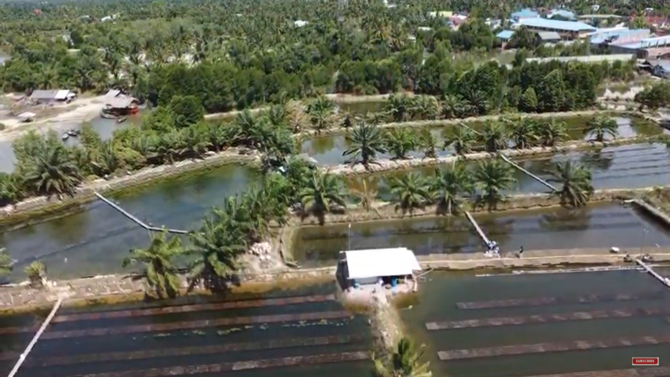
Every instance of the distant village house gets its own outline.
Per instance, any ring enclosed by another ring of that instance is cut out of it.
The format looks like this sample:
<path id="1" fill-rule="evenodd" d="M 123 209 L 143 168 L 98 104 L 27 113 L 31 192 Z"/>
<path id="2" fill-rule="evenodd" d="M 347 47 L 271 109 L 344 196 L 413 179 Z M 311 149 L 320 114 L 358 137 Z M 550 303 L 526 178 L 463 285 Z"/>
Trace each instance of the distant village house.
<path id="1" fill-rule="evenodd" d="M 106 101 L 103 110 L 104 113 L 116 115 L 123 115 L 136 114 L 138 110 L 139 101 L 135 98 L 124 94 L 119 90 L 110 90 L 105 97 Z"/>
<path id="2" fill-rule="evenodd" d="M 69 102 L 76 97 L 75 93 L 69 90 L 34 90 L 28 98 L 35 104 L 48 104 L 58 102 Z"/>

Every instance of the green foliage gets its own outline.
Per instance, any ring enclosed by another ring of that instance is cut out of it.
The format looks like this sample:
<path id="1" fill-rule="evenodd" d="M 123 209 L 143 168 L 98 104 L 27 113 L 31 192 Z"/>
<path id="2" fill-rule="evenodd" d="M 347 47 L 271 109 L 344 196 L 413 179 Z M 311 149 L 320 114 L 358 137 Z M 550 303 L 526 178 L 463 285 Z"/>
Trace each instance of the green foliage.
<path id="1" fill-rule="evenodd" d="M 386 132 L 384 136 L 386 149 L 393 155 L 393 158 L 400 159 L 405 159 L 408 157 L 408 153 L 415 149 L 417 145 L 417 141 L 415 138 L 413 133 L 406 127 L 398 127 L 400 128 L 395 128 L 388 132 Z"/>
<path id="2" fill-rule="evenodd" d="M 174 122 L 175 126 L 181 128 L 190 126 L 202 121 L 204 116 L 204 110 L 200 102 L 197 97 L 192 95 L 180 96 L 173 96 L 170 101 L 168 108 L 171 114 L 174 118 Z"/>
<path id="3" fill-rule="evenodd" d="M 636 94 L 635 99 L 640 105 L 640 110 L 642 110 L 646 107 L 653 111 L 663 107 L 667 107 L 670 106 L 670 83 L 663 81 L 646 88 L 640 92 Z"/>
<path id="4" fill-rule="evenodd" d="M 503 192 L 512 188 L 516 181 L 514 177 L 512 167 L 505 162 L 499 159 L 480 162 L 477 167 L 474 175 L 476 184 L 481 191 L 483 201 L 491 208 L 495 208 L 496 204 L 504 198 Z"/>
<path id="5" fill-rule="evenodd" d="M 365 122 L 361 122 L 358 127 L 356 127 L 348 138 L 349 148 L 343 152 L 343 156 L 350 156 L 350 163 L 354 164 L 359 162 L 367 166 L 370 163 L 374 162 L 378 154 L 385 153 L 386 151 L 386 147 L 380 130 L 373 124 L 366 124 Z"/>
<path id="6" fill-rule="evenodd" d="M 597 116 L 587 122 L 586 134 L 592 137 L 599 142 L 603 142 L 606 137 L 615 138 L 618 136 L 618 126 L 615 120 L 612 118 L 601 116 Z"/>
<path id="7" fill-rule="evenodd" d="M 24 272 L 28 278 L 30 283 L 31 287 L 39 289 L 43 288 L 46 281 L 47 271 L 46 267 L 43 262 L 37 260 L 32 262 L 26 267 L 25 266 Z"/>
<path id="8" fill-rule="evenodd" d="M 562 188 L 553 194 L 560 196 L 562 204 L 577 207 L 585 205 L 589 196 L 593 193 L 594 189 L 592 185 L 592 179 L 591 172 L 583 166 L 574 163 L 570 160 L 561 163 L 557 163 L 549 172 L 552 177 L 547 181 L 552 182 L 557 182 L 562 184 Z"/>
<path id="9" fill-rule="evenodd" d="M 463 163 L 457 163 L 448 169 L 443 171 L 436 170 L 431 183 L 431 191 L 433 200 L 440 206 L 445 209 L 447 214 L 452 214 L 460 209 L 463 198 L 471 196 L 475 190 L 474 181 L 471 174 Z"/>
<path id="10" fill-rule="evenodd" d="M 180 238 L 175 236 L 168 236 L 167 231 L 156 235 L 152 236 L 149 247 L 145 249 L 139 249 L 135 248 L 130 250 L 131 256 L 124 258 L 121 264 L 124 268 L 135 263 L 140 263 L 144 266 L 141 274 L 147 282 L 147 294 L 159 299 L 168 297 L 172 298 L 178 295 L 180 285 L 177 266 L 175 268 L 173 259 L 184 254 Z"/>
<path id="11" fill-rule="evenodd" d="M 374 377 L 431 377 L 432 373 L 429 369 L 429 362 L 423 363 L 421 360 L 424 353 L 425 346 L 422 345 L 419 349 L 416 349 L 413 343 L 407 338 L 403 338 L 399 340 L 395 350 L 388 360 L 374 359 Z"/>
<path id="12" fill-rule="evenodd" d="M 339 177 L 327 173 L 321 173 L 314 171 L 299 194 L 300 200 L 305 214 L 311 213 L 317 216 L 322 224 L 324 221 L 324 215 L 336 208 L 344 208 L 346 205 L 343 193 L 342 183 Z"/>
<path id="13" fill-rule="evenodd" d="M 431 201 L 430 184 L 427 180 L 418 173 L 412 172 L 399 177 L 392 177 L 389 181 L 391 192 L 396 198 L 398 202 L 398 208 L 405 212 L 412 213 L 415 208 L 421 208 Z"/>
<path id="14" fill-rule="evenodd" d="M 7 252 L 6 248 L 0 248 L 0 276 L 3 275 L 9 274 L 12 270 L 12 259 Z"/>

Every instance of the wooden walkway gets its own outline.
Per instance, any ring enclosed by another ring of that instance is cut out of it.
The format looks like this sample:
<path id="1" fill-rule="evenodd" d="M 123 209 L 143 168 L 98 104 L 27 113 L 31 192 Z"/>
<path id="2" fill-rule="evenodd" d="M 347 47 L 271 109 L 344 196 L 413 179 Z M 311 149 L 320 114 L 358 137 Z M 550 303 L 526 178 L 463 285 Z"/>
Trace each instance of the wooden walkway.
<path id="1" fill-rule="evenodd" d="M 465 214 L 470 223 L 472 224 L 478 234 L 485 244 L 486 245 L 488 245 L 490 241 L 489 239 L 480 227 L 471 214 L 467 211 L 465 211 Z"/>
<path id="2" fill-rule="evenodd" d="M 670 287 L 670 279 L 667 279 L 659 274 L 653 270 L 653 268 L 645 263 L 638 259 L 635 259 L 635 262 L 645 270 L 657 280 L 667 287 Z"/>
<path id="3" fill-rule="evenodd" d="M 467 328 L 490 327 L 522 325 L 576 321 L 581 321 L 614 318 L 628 318 L 642 316 L 662 316 L 670 314 L 670 307 L 664 308 L 648 308 L 626 309 L 613 310 L 609 311 L 604 310 L 581 312 L 577 312 L 553 314 L 545 314 L 524 316 L 508 317 L 488 318 L 454 321 L 432 322 L 426 323 L 426 328 L 431 331 L 438 330 L 446 330 Z"/>
<path id="4" fill-rule="evenodd" d="M 514 162 L 502 153 L 499 153 L 499 155 L 504 161 L 508 163 L 515 168 L 524 173 L 551 190 L 553 192 L 557 191 L 556 187 L 555 187 L 549 183 L 545 180 L 525 169 L 519 165 Z"/>
<path id="5" fill-rule="evenodd" d="M 455 360 L 506 356 L 543 353 L 588 350 L 650 345 L 665 344 L 670 344 L 670 334 L 663 335 L 655 335 L 635 337 L 631 337 L 603 340 L 581 340 L 565 342 L 541 343 L 534 344 L 514 345 L 495 347 L 466 349 L 445 351 L 438 351 L 439 360 Z"/>
<path id="6" fill-rule="evenodd" d="M 608 302 L 631 301 L 653 299 L 659 299 L 664 297 L 664 291 L 657 291 L 655 292 L 625 293 L 615 294 L 590 295 L 575 297 L 560 297 L 556 296 L 516 299 L 495 300 L 487 301 L 461 302 L 456 303 L 457 308 L 463 310 L 472 310 L 502 308 L 534 306 L 562 305 L 569 304 L 583 304 L 601 302 Z"/>

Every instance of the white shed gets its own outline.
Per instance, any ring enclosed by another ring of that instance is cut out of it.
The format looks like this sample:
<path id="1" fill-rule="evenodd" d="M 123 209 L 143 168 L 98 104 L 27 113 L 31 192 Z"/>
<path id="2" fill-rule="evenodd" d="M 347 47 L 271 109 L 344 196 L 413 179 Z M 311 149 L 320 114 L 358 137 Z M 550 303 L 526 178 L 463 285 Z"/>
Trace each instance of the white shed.
<path id="1" fill-rule="evenodd" d="M 412 276 L 414 272 L 421 270 L 418 260 L 412 251 L 406 248 L 387 248 L 385 249 L 371 249 L 346 251 L 347 279 L 359 284 L 376 284 L 380 278 Z"/>

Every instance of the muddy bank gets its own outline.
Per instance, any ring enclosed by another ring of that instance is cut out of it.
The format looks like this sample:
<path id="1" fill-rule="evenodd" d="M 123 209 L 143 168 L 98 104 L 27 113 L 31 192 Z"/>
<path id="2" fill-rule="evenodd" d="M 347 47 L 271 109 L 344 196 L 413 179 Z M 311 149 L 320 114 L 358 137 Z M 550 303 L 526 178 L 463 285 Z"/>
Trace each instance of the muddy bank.
<path id="1" fill-rule="evenodd" d="M 165 165 L 147 168 L 122 176 L 113 178 L 109 180 L 100 179 L 84 184 L 77 189 L 77 193 L 72 197 L 67 197 L 60 200 L 56 196 L 30 198 L 16 204 L 0 208 L 0 224 L 5 226 L 26 221 L 32 218 L 44 218 L 77 209 L 81 205 L 95 200 L 93 192 L 97 191 L 106 193 L 134 188 L 154 182 L 159 179 L 164 179 L 195 170 L 207 168 L 213 168 L 227 164 L 257 164 L 260 160 L 260 156 L 256 151 L 251 154 L 240 154 L 241 150 L 232 148 L 226 151 L 206 157 L 201 160 L 191 160 L 181 161 L 172 165 Z"/>
<path id="2" fill-rule="evenodd" d="M 479 152 L 462 155 L 456 155 L 433 158 L 415 158 L 411 159 L 379 160 L 369 164 L 367 167 L 361 164 L 352 165 L 350 164 L 343 164 L 332 167 L 322 168 L 332 174 L 344 176 L 379 173 L 393 171 L 455 163 L 457 161 L 471 161 L 495 158 L 498 153 Z M 642 137 L 622 138 L 605 142 L 581 141 L 574 141 L 563 143 L 553 147 L 536 147 L 525 149 L 509 149 L 498 151 L 512 158 L 562 153 L 588 149 L 596 149 L 622 145 L 648 142 L 652 142 L 656 137 L 640 136 Z"/>

